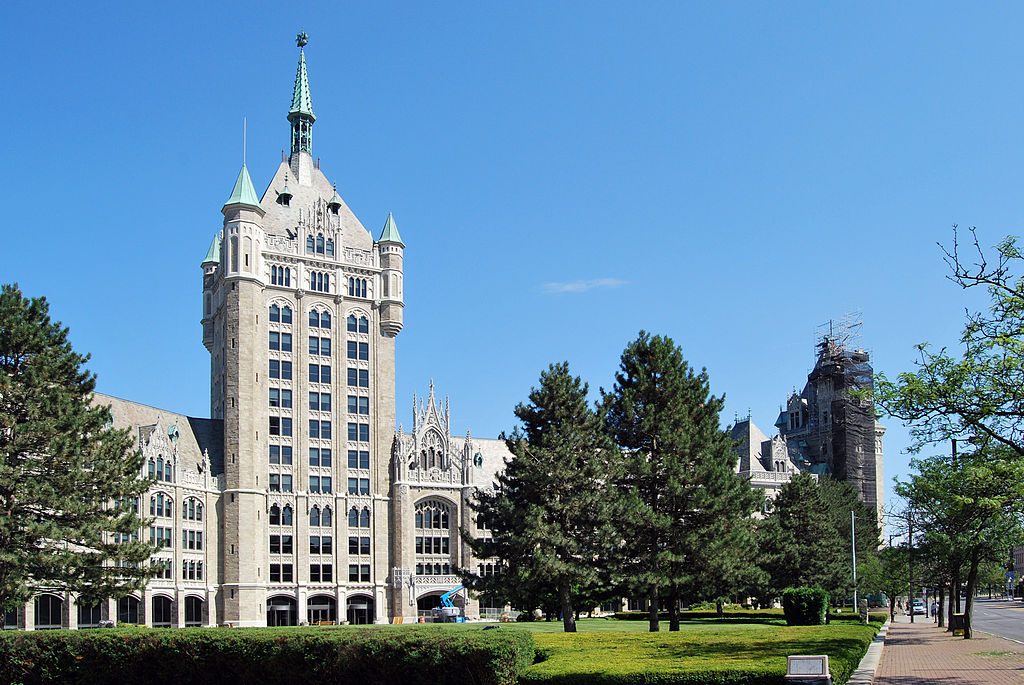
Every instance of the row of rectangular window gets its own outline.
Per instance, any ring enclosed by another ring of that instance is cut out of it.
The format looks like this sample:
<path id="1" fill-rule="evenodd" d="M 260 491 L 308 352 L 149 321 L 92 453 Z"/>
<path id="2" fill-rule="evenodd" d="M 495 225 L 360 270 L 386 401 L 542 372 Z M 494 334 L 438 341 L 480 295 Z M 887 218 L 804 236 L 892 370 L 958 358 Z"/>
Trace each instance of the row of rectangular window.
<path id="1" fill-rule="evenodd" d="M 366 495 L 370 494 L 370 490 L 369 479 L 361 478 L 348 478 L 348 494 L 357 494 Z"/>
<path id="2" fill-rule="evenodd" d="M 424 563 L 419 563 L 415 566 L 417 575 L 450 575 L 451 568 L 449 563 Z"/>
<path id="3" fill-rule="evenodd" d="M 290 465 L 293 463 L 292 456 L 292 447 L 285 445 L 275 445 L 273 444 L 269 446 L 269 462 L 272 464 L 281 464 Z"/>
<path id="4" fill-rule="evenodd" d="M 309 476 L 309 492 L 314 493 L 318 493 L 330 494 L 332 491 L 332 478 L 329 476 Z"/>
<path id="5" fill-rule="evenodd" d="M 309 364 L 309 382 L 314 383 L 331 383 L 331 369 L 330 365 L 325 365 Z"/>
<path id="6" fill-rule="evenodd" d="M 293 436 L 293 418 L 272 416 L 269 419 L 269 434 L 275 436 Z M 332 437 L 332 421 L 312 419 L 309 422 L 309 438 L 329 439 Z M 369 442 L 369 424 L 363 423 L 348 423 L 347 427 L 348 441 Z"/>
<path id="7" fill-rule="evenodd" d="M 328 467 L 332 466 L 332 458 L 331 449 L 327 448 L 309 448 L 309 465 L 313 467 Z"/>
<path id="8" fill-rule="evenodd" d="M 182 578 L 185 580 L 203 580 L 203 561 L 182 561 Z"/>
<path id="9" fill-rule="evenodd" d="M 355 396 L 349 395 L 347 398 L 347 407 L 348 413 L 364 415 L 369 415 L 370 411 L 369 406 L 369 398 L 362 396 Z"/>
<path id="10" fill-rule="evenodd" d="M 450 554 L 450 538 L 437 536 L 417 536 L 415 539 L 415 554 Z"/>
<path id="11" fill-rule="evenodd" d="M 368 360 L 368 343 L 352 341 L 347 341 L 347 358 L 349 359 Z"/>
<path id="12" fill-rule="evenodd" d="M 370 566 L 367 564 L 358 565 L 354 564 L 349 566 L 349 582 L 370 582 L 371 578 L 370 573 Z"/>
<path id="13" fill-rule="evenodd" d="M 309 582 L 333 582 L 333 564 L 310 564 Z M 270 564 L 270 582 L 293 582 L 293 564 Z M 350 566 L 350 580 L 360 581 L 360 565 Z M 364 565 L 365 571 L 363 580 L 369 581 L 369 565 Z M 352 569 L 355 569 L 354 578 Z"/>
<path id="14" fill-rule="evenodd" d="M 292 351 L 292 334 L 275 331 L 271 331 L 269 334 L 269 349 L 279 351 L 288 352 Z"/>
<path id="15" fill-rule="evenodd" d="M 331 354 L 331 339 L 311 336 L 309 338 L 309 354 L 328 356 Z"/>
<path id="16" fill-rule="evenodd" d="M 269 492 L 293 492 L 293 476 L 289 474 L 280 474 L 270 473 L 269 478 Z M 310 476 L 309 492 L 317 493 L 318 492 L 328 494 L 332 492 L 332 478 L 328 476 Z M 348 494 L 370 495 L 370 483 L 368 478 L 348 478 Z"/>
<path id="17" fill-rule="evenodd" d="M 369 452 L 367 451 L 348 450 L 348 467 L 350 468 L 369 469 Z"/>
<path id="18" fill-rule="evenodd" d="M 370 541 L 369 537 L 350 536 L 348 546 L 349 554 L 354 555 L 369 555 L 371 552 Z"/>
<path id="19" fill-rule="evenodd" d="M 293 367 L 291 361 L 271 359 L 269 363 L 269 375 L 271 379 L 291 380 L 293 376 Z M 347 371 L 347 385 L 350 387 L 369 388 L 368 370 L 349 367 Z M 310 365 L 310 382 L 330 382 L 330 366 Z M 322 369 L 326 368 L 326 376 Z"/>
<path id="20" fill-rule="evenodd" d="M 273 408 L 292 408 L 292 390 L 282 388 L 269 388 L 269 406 Z M 330 411 L 332 407 L 331 393 L 309 392 L 309 409 L 315 411 Z M 365 411 L 363 402 L 358 403 L 359 413 L 369 414 L 368 398 L 363 398 L 365 402 Z M 354 404 L 355 396 L 349 396 L 349 411 L 353 413 L 357 411 Z M 328 376 L 329 378 L 329 367 L 326 367 Z"/>
<path id="21" fill-rule="evenodd" d="M 150 543 L 157 547 L 173 547 L 173 529 L 168 527 L 150 526 L 150 535 Z"/>
<path id="22" fill-rule="evenodd" d="M 310 536 L 310 554 L 333 554 L 333 541 L 331 536 Z"/>
<path id="23" fill-rule="evenodd" d="M 182 548 L 190 550 L 203 550 L 203 535 L 202 531 L 182 530 L 183 537 Z"/>
<path id="24" fill-rule="evenodd" d="M 291 554 L 293 551 L 293 535 L 269 535 L 269 552 L 276 554 L 280 553 L 287 554 Z"/>

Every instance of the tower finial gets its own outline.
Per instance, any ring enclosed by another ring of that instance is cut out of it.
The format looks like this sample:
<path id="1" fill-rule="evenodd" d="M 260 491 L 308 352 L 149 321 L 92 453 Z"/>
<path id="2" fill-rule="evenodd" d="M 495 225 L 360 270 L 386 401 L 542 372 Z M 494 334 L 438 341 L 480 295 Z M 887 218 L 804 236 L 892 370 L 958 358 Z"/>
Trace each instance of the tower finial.
<path id="1" fill-rule="evenodd" d="M 302 48 L 308 44 L 308 35 L 303 31 L 296 35 L 296 42 L 298 47 Z"/>
<path id="2" fill-rule="evenodd" d="M 306 66 L 303 48 L 308 42 L 308 37 L 304 31 L 296 36 L 297 45 L 301 48 L 294 86 L 292 104 L 287 117 L 291 125 L 291 155 L 301 151 L 312 154 L 312 126 L 316 119 L 312 107 Z"/>

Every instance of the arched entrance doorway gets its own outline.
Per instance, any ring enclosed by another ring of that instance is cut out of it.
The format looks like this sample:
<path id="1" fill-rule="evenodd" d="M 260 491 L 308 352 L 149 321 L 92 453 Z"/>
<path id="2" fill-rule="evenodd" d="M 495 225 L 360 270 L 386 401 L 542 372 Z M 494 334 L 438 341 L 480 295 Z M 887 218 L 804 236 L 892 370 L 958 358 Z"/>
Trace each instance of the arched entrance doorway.
<path id="1" fill-rule="evenodd" d="M 374 608 L 374 601 L 371 596 L 363 595 L 356 595 L 347 598 L 347 610 L 346 615 L 349 623 L 355 625 L 372 623 L 375 615 Z"/>
<path id="2" fill-rule="evenodd" d="M 156 628 L 167 627 L 171 627 L 173 622 L 173 614 L 174 610 L 173 603 L 169 597 L 157 595 L 152 598 L 152 626 Z"/>
<path id="3" fill-rule="evenodd" d="M 119 599 L 117 605 L 117 618 L 119 624 L 140 624 L 140 599 L 130 595 Z"/>
<path id="4" fill-rule="evenodd" d="M 336 606 L 336 602 L 334 598 L 328 596 L 321 595 L 312 597 L 307 600 L 307 620 L 310 625 L 325 624 L 333 624 L 337 622 Z"/>
<path id="5" fill-rule="evenodd" d="M 267 605 L 267 625 L 272 627 L 277 626 L 293 626 L 297 625 L 297 612 L 296 601 L 294 598 L 283 596 L 277 596 L 269 599 Z"/>
<path id="6" fill-rule="evenodd" d="M 203 621 L 203 606 L 204 602 L 201 598 L 194 596 L 189 596 L 185 598 L 185 627 L 198 627 L 202 625 Z"/>
<path id="7" fill-rule="evenodd" d="M 35 598 L 35 626 L 36 630 L 58 629 L 62 628 L 63 600 L 53 595 L 45 594 Z"/>
<path id="8" fill-rule="evenodd" d="M 443 593 L 439 591 L 429 593 L 422 596 L 417 599 L 417 615 L 424 618 L 428 621 L 432 620 L 435 616 L 434 609 L 440 607 L 440 597 Z"/>

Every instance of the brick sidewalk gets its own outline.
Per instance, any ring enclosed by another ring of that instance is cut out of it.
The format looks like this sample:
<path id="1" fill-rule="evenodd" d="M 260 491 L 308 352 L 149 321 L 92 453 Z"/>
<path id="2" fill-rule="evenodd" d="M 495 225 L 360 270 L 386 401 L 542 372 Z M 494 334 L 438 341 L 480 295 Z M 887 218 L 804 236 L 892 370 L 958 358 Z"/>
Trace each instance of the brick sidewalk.
<path id="1" fill-rule="evenodd" d="M 1024 645 L 976 631 L 971 641 L 956 637 L 935 626 L 927 617 L 915 617 L 917 622 L 910 624 L 904 615 L 890 625 L 881 659 L 873 682 L 877 685 L 922 685 L 926 684 L 989 685 L 1021 685 L 1024 681 Z"/>

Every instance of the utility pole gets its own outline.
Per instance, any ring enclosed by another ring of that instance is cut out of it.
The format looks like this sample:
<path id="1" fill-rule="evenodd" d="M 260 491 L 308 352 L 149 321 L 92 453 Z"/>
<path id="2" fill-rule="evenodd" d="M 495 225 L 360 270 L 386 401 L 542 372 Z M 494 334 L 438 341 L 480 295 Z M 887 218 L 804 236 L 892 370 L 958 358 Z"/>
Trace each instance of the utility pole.
<path id="1" fill-rule="evenodd" d="M 854 511 L 851 510 L 850 514 L 851 528 L 851 542 L 852 564 L 853 586 L 854 586 L 853 597 L 854 611 L 859 612 L 857 580 L 856 557 L 856 549 L 855 526 L 854 522 L 855 518 Z"/>

